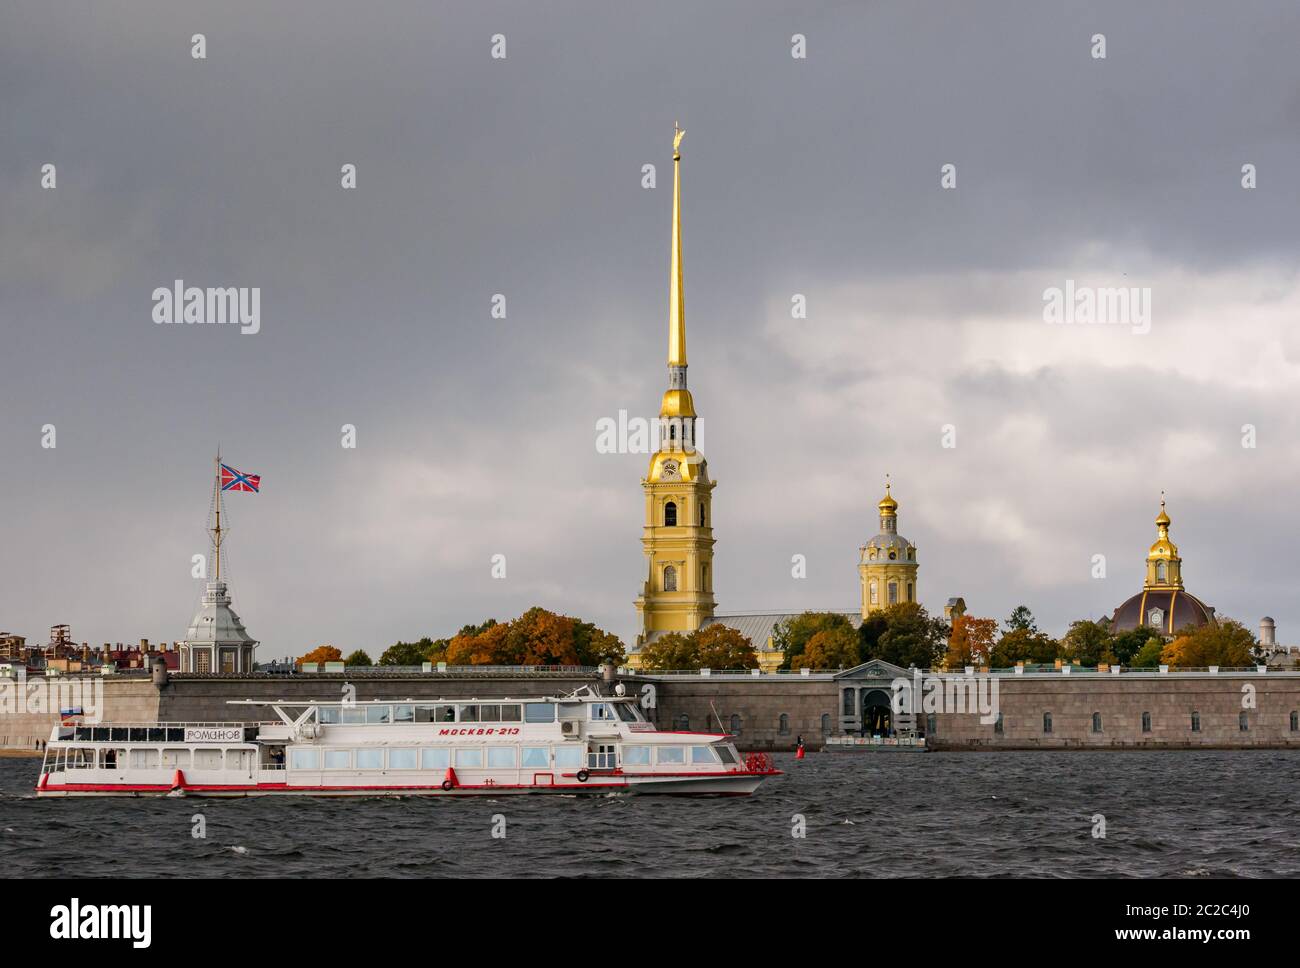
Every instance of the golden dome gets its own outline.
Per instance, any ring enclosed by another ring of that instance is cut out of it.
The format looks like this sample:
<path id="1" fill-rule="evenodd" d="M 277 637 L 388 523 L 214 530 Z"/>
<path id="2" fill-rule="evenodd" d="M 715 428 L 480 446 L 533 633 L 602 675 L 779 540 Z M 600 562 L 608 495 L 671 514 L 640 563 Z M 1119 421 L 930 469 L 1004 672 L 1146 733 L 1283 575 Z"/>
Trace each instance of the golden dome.
<path id="1" fill-rule="evenodd" d="M 1170 525 L 1171 521 L 1165 509 L 1165 501 L 1162 493 L 1162 498 L 1160 504 L 1161 509 L 1155 523 L 1162 528 L 1166 528 Z"/>
<path id="2" fill-rule="evenodd" d="M 886 484 L 886 494 L 878 504 L 878 508 L 882 514 L 892 514 L 896 513 L 898 504 L 892 497 L 890 493 L 890 483 Z"/>

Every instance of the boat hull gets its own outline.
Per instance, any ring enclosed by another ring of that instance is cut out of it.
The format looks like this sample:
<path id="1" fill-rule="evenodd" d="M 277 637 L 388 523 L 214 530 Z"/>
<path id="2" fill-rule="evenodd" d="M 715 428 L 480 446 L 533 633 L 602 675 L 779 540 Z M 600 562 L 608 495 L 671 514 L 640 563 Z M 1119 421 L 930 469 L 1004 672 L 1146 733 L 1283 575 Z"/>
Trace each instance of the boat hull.
<path id="1" fill-rule="evenodd" d="M 159 797 L 234 798 L 275 796 L 346 797 L 498 797 L 520 795 L 604 795 L 613 793 L 643 795 L 746 796 L 754 793 L 763 781 L 779 772 L 737 773 L 726 775 L 621 778 L 608 780 L 595 778 L 588 782 L 521 786 L 505 785 L 457 786 L 445 789 L 441 786 L 369 786 L 297 787 L 284 784 L 264 784 L 237 786 L 187 786 L 89 784 L 47 785 L 35 790 L 38 798 L 109 797 Z"/>

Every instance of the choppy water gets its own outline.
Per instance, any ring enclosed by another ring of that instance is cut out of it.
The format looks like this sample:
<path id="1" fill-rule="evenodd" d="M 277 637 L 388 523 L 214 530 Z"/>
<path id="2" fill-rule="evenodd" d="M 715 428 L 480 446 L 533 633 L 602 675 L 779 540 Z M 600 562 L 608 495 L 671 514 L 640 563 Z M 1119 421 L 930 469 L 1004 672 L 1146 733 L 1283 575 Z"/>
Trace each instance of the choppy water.
<path id="1" fill-rule="evenodd" d="M 241 800 L 141 799 L 36 800 L 30 795 L 39 760 L 0 759 L 0 874 L 6 877 L 197 876 L 413 877 L 536 876 L 1073 876 L 1294 877 L 1300 874 L 1300 751 L 813 754 L 800 763 L 788 755 L 775 757 L 786 775 L 770 780 L 751 798 L 587 797 L 508 797 L 492 800 L 262 798 Z M 206 839 L 191 837 L 195 813 L 206 818 Z M 1105 815 L 1106 838 L 1093 838 L 1093 814 Z M 796 813 L 806 818 L 806 838 L 791 837 Z M 506 837 L 493 839 L 494 815 L 504 815 Z"/>

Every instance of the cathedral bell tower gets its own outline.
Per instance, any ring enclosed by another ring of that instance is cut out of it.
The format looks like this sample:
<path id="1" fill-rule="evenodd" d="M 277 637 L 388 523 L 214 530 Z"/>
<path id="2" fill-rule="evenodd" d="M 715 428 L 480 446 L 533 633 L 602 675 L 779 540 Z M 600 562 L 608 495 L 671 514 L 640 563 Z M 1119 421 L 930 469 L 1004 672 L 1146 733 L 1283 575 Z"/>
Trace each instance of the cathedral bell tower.
<path id="1" fill-rule="evenodd" d="M 674 180 L 671 245 L 668 359 L 668 387 L 661 400 L 658 451 L 651 457 L 647 476 L 641 481 L 645 497 L 645 520 L 642 541 L 648 571 L 636 604 L 640 621 L 637 650 L 662 632 L 692 632 L 714 613 L 712 562 L 713 552 L 711 493 L 716 483 L 709 478 L 705 458 L 695 447 L 698 419 L 687 383 L 687 370 L 681 236 L 680 144 L 685 131 L 677 128 L 673 142 Z"/>
<path id="2" fill-rule="evenodd" d="M 890 493 L 890 485 L 887 479 L 885 495 L 878 504 L 880 532 L 860 548 L 861 614 L 864 619 L 873 613 L 903 602 L 917 602 L 917 573 L 916 546 L 897 533 L 897 502 Z"/>
<path id="3" fill-rule="evenodd" d="M 1177 546 L 1171 541 L 1169 533 L 1171 520 L 1167 513 L 1163 494 L 1162 492 L 1160 512 L 1155 522 L 1158 530 L 1157 539 L 1150 548 L 1147 560 L 1147 572 L 1143 589 L 1180 589 L 1184 588 L 1181 573 L 1181 560 Z"/>

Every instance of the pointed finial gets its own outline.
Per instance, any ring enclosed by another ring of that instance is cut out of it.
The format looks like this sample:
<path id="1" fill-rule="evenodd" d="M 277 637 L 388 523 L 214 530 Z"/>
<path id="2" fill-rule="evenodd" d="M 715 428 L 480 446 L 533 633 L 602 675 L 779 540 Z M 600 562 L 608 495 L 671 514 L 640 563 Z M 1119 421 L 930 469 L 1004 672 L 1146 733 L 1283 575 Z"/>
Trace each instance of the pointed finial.
<path id="1" fill-rule="evenodd" d="M 1166 528 L 1171 522 L 1166 510 L 1165 493 L 1162 489 L 1161 493 L 1160 512 L 1156 520 L 1157 525 L 1162 528 Z"/>
<path id="2" fill-rule="evenodd" d="M 679 124 L 675 120 L 674 125 L 675 133 L 673 142 L 674 160 L 676 161 L 680 160 L 680 154 L 679 150 L 680 144 L 685 133 L 685 130 L 680 128 Z"/>

